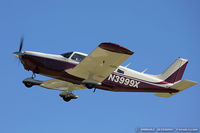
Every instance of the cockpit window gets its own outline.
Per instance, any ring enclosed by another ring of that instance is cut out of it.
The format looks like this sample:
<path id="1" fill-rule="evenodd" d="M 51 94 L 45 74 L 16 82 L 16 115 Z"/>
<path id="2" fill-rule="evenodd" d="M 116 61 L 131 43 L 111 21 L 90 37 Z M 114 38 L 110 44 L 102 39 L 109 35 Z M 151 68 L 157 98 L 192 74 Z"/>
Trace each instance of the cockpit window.
<path id="1" fill-rule="evenodd" d="M 72 54 L 74 52 L 67 52 L 69 53 L 60 54 L 66 58 L 69 58 Z"/>
<path id="2" fill-rule="evenodd" d="M 77 61 L 77 62 L 81 62 L 86 56 L 75 53 L 72 57 L 71 59 Z"/>

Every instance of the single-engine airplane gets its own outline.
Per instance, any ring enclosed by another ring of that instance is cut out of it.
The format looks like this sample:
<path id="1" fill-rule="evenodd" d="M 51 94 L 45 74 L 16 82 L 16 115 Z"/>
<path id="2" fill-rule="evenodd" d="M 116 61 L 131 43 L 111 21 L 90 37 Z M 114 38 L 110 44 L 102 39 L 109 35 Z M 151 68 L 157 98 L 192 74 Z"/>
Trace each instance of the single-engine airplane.
<path id="1" fill-rule="evenodd" d="M 198 83 L 192 81 L 186 80 L 181 80 L 188 61 L 187 59 L 179 58 L 168 67 L 164 72 L 159 75 L 155 75 L 147 74 L 143 72 L 138 72 L 129 68 L 120 65 L 130 56 L 134 53 L 128 49 L 116 44 L 112 43 L 102 43 L 93 51 L 89 55 L 79 52 L 70 52 L 59 55 L 42 53 L 38 52 L 28 51 L 22 51 L 23 43 L 23 38 L 22 38 L 18 52 L 13 52 L 14 56 L 18 57 L 26 70 L 33 72 L 33 76 L 22 81 L 26 87 L 31 87 L 37 85 L 45 88 L 58 90 L 63 91 L 60 95 L 64 101 L 68 102 L 72 99 L 77 99 L 78 97 L 71 92 L 73 91 L 87 88 L 90 89 L 94 88 L 94 92 L 97 89 L 101 89 L 109 91 L 122 92 L 156 92 L 155 96 L 164 97 L 170 97 Z M 35 74 L 40 74 L 49 77 L 54 78 L 46 81 L 35 80 Z"/>

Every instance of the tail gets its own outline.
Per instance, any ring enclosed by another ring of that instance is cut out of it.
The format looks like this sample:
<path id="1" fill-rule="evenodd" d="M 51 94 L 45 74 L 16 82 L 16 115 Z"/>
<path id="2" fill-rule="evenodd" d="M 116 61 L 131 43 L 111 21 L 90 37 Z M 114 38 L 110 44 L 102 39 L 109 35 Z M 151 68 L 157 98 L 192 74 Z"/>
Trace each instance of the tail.
<path id="1" fill-rule="evenodd" d="M 170 97 L 184 90 L 197 84 L 197 82 L 187 80 L 183 80 L 181 81 L 183 75 L 188 62 L 188 60 L 181 58 L 179 58 L 169 66 L 162 74 L 158 75 L 158 78 L 162 79 L 164 81 L 169 83 L 173 83 L 173 85 L 169 87 L 172 89 L 175 89 L 179 92 L 173 93 L 159 93 L 155 94 L 155 96 L 164 97 Z"/>
<path id="2" fill-rule="evenodd" d="M 158 75 L 158 78 L 162 79 L 162 80 L 167 82 L 169 83 L 173 83 L 178 81 L 181 80 L 183 75 L 188 62 L 188 61 L 189 60 L 185 59 L 178 57 L 180 58 L 176 59 L 176 61 L 171 64 L 162 74 Z"/>

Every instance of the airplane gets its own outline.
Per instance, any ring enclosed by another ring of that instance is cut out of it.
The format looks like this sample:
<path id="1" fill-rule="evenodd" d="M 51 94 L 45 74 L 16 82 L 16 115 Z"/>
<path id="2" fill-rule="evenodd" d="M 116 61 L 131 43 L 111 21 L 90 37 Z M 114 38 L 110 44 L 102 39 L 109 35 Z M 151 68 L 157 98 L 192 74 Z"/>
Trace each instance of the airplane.
<path id="1" fill-rule="evenodd" d="M 36 85 L 49 89 L 58 90 L 63 91 L 59 94 L 63 99 L 64 101 L 68 102 L 72 99 L 76 99 L 79 97 L 72 93 L 74 90 L 89 89 L 94 88 L 94 93 L 96 89 L 118 92 L 151 92 L 156 93 L 155 96 L 162 97 L 170 97 L 184 90 L 197 84 L 198 83 L 193 81 L 187 80 L 181 80 L 186 67 L 188 63 L 187 59 L 179 58 L 174 61 L 164 72 L 158 75 L 154 75 L 145 73 L 145 71 L 141 72 L 136 71 L 131 69 L 126 66 L 121 66 L 122 63 L 134 53 L 130 50 L 124 47 L 117 44 L 108 42 L 102 43 L 94 50 L 88 55 L 84 53 L 80 52 L 69 52 L 62 54 L 57 55 L 31 51 L 22 51 L 23 43 L 24 38 L 21 38 L 20 46 L 18 51 L 13 53 L 21 62 L 25 70 L 32 71 L 33 73 L 31 78 L 26 78 L 23 82 L 25 86 L 29 88 Z M 38 74 L 52 78 L 52 79 L 44 81 L 36 80 L 36 74 Z"/>

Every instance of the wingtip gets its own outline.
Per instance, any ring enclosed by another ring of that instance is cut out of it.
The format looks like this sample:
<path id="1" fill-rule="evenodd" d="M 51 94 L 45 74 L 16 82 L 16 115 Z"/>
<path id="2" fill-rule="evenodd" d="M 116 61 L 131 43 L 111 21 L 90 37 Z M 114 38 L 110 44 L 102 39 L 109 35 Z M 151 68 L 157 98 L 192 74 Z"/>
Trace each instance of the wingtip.
<path id="1" fill-rule="evenodd" d="M 107 42 L 103 42 L 105 43 L 101 43 L 99 46 L 100 48 L 110 51 L 120 53 L 131 55 L 133 55 L 131 54 L 135 53 L 130 50 L 120 45 L 113 43 Z"/>

